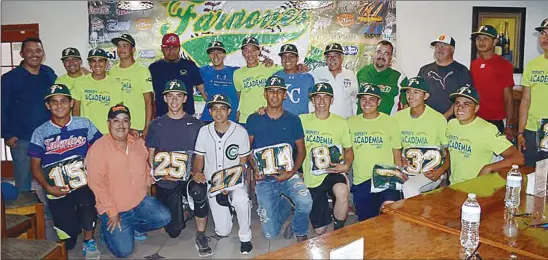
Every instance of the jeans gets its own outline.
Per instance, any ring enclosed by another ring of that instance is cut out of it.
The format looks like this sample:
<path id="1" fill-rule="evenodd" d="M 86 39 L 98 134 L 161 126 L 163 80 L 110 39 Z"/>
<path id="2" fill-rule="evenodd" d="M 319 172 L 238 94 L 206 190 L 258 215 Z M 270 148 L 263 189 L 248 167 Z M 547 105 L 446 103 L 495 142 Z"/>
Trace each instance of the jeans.
<path id="1" fill-rule="evenodd" d="M 15 185 L 18 191 L 19 192 L 26 191 L 30 191 L 31 189 L 32 175 L 30 169 L 30 158 L 28 155 L 28 147 L 30 142 L 27 140 L 22 140 L 20 139 L 16 142 L 17 146 L 16 148 L 11 148 L 11 154 L 13 159 L 14 169 Z"/>
<path id="2" fill-rule="evenodd" d="M 309 191 L 299 176 L 296 174 L 291 178 L 282 182 L 278 182 L 272 177 L 268 176 L 263 180 L 256 183 L 256 193 L 259 206 L 257 212 L 260 219 L 264 236 L 268 239 L 272 239 L 278 235 L 282 226 L 291 213 L 289 201 L 280 197 L 282 194 L 288 197 L 295 204 L 295 211 L 292 223 L 292 229 L 296 236 L 304 236 L 308 234 L 309 221 L 309 217 L 312 207 L 312 199 Z"/>
<path id="3" fill-rule="evenodd" d="M 370 179 L 357 185 L 352 185 L 351 192 L 354 196 L 354 200 L 356 211 L 357 216 L 358 214 L 358 220 L 361 221 L 378 216 L 380 213 L 380 208 L 385 201 L 397 201 L 401 199 L 401 192 L 396 190 L 388 190 L 388 189 L 378 193 L 371 193 L 371 179 Z"/>
<path id="4" fill-rule="evenodd" d="M 117 258 L 125 258 L 132 254 L 134 247 L 134 231 L 145 232 L 163 227 L 169 223 L 171 219 L 170 211 L 161 203 L 156 199 L 147 195 L 140 203 L 140 204 L 131 210 L 119 213 L 121 229 L 115 228 L 112 233 L 107 230 L 109 220 L 107 213 L 100 215 L 101 223 L 101 232 L 108 248 Z"/>

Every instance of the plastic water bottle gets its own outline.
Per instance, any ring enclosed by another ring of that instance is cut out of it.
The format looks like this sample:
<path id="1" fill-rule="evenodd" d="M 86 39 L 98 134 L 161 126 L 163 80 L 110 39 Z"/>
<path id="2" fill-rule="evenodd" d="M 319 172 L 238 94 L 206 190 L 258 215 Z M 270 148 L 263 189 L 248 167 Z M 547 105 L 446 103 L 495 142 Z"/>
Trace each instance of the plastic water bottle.
<path id="1" fill-rule="evenodd" d="M 473 251 L 478 246 L 479 242 L 479 230 L 480 222 L 481 208 L 476 198 L 476 194 L 470 193 L 467 199 L 462 206 L 461 222 L 461 226 L 460 241 L 462 246 L 468 251 Z"/>
<path id="2" fill-rule="evenodd" d="M 506 189 L 505 200 L 505 207 L 510 210 L 514 210 L 518 208 L 520 204 L 520 198 L 521 186 L 522 176 L 517 165 L 512 165 L 512 169 L 508 172 L 507 177 Z"/>

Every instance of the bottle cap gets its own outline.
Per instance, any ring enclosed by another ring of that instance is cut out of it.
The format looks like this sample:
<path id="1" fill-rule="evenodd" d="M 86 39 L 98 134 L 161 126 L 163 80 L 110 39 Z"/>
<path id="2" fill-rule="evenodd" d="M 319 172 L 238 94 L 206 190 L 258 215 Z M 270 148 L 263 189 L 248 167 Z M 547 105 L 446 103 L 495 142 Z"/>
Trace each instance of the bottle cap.
<path id="1" fill-rule="evenodd" d="M 469 193 L 468 196 L 469 199 L 475 199 L 476 198 L 476 194 L 472 193 Z"/>

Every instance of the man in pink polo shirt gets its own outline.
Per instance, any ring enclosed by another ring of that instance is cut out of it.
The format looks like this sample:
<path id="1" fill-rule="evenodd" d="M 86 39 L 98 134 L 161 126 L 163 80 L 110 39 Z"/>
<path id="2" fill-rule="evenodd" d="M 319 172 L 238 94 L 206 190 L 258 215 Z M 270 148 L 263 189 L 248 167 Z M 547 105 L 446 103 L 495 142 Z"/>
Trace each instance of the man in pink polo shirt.
<path id="1" fill-rule="evenodd" d="M 134 250 L 134 238 L 141 237 L 134 234 L 140 234 L 163 227 L 171 221 L 171 215 L 168 209 L 160 202 L 147 194 L 148 188 L 152 183 L 148 161 L 148 151 L 143 140 L 133 136 L 129 135 L 130 123 L 131 118 L 129 109 L 123 105 L 117 105 L 110 108 L 108 115 L 108 124 L 109 134 L 102 137 L 91 147 L 85 161 L 88 177 L 88 184 L 96 196 L 96 205 L 101 221 L 101 231 L 108 248 L 116 257 L 123 258 L 128 257 Z"/>

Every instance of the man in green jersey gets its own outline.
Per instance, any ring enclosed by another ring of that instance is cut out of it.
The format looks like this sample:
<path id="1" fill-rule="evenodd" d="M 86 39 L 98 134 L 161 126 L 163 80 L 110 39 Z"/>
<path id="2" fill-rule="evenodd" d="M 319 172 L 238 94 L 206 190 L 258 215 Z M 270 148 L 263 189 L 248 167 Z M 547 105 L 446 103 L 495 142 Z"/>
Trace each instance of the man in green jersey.
<path id="1" fill-rule="evenodd" d="M 73 109 L 73 116 L 80 116 L 89 118 L 103 135 L 109 133 L 107 122 L 104 117 L 112 106 L 122 103 L 121 83 L 107 74 L 106 70 L 108 62 L 108 56 L 105 50 L 101 49 L 91 49 L 88 54 L 88 59 L 89 65 L 92 71 L 90 75 L 80 76 L 75 82 L 73 97 L 75 101 Z"/>
<path id="2" fill-rule="evenodd" d="M 402 73 L 392 68 L 391 69 L 392 57 L 394 48 L 391 42 L 384 40 L 377 43 L 376 51 L 374 57 L 374 62 L 364 67 L 358 71 L 357 76 L 358 83 L 369 83 L 378 85 L 381 91 L 381 96 L 382 100 L 379 109 L 380 112 L 390 115 L 394 115 L 402 105 L 400 105 L 400 88 L 405 85 L 407 80 L 406 76 Z M 362 112 L 360 107 L 358 106 L 357 114 L 361 114 Z M 405 103 L 403 99 L 401 103 Z"/>
<path id="3" fill-rule="evenodd" d="M 429 86 L 422 77 L 409 78 L 408 84 L 402 87 L 402 91 L 405 91 L 406 100 L 409 107 L 396 113 L 396 119 L 398 120 L 401 139 L 401 143 L 403 150 L 403 157 L 402 161 L 406 168 L 407 174 L 412 175 L 404 184 L 402 189 L 404 198 L 408 198 L 418 195 L 422 192 L 430 191 L 438 187 L 445 172 L 449 169 L 450 163 L 448 154 L 445 159 L 443 155 L 448 153 L 447 148 L 448 143 L 445 134 L 447 127 L 447 122 L 444 116 L 424 103 L 429 97 Z"/>
<path id="4" fill-rule="evenodd" d="M 76 79 L 81 76 L 89 74 L 89 71 L 82 66 L 82 61 L 80 53 L 78 49 L 70 47 L 63 50 L 61 59 L 63 63 L 64 69 L 65 67 L 67 73 L 62 75 L 56 79 L 56 84 L 63 84 L 67 86 L 71 92 L 73 90 Z"/>
<path id="5" fill-rule="evenodd" d="M 548 96 L 548 17 L 542 21 L 540 26 L 535 28 L 539 33 L 539 43 L 544 53 L 528 63 L 523 74 L 521 85 L 523 85 L 523 89 L 519 112 L 519 122 L 517 139 L 518 147 L 525 155 L 525 164 L 528 166 L 534 166 L 536 162 L 548 157 L 548 102 L 545 101 Z"/>
<path id="6" fill-rule="evenodd" d="M 451 184 L 459 183 L 476 177 L 494 172 L 516 165 L 522 165 L 524 162 L 524 157 L 507 139 L 504 134 L 500 133 L 496 126 L 476 116 L 476 114 L 479 109 L 479 96 L 476 90 L 467 83 L 449 96 L 453 102 L 454 112 L 456 118 L 449 121 L 447 131 L 447 136 L 449 144 L 449 151 L 451 158 L 451 174 L 450 178 Z M 500 161 L 492 163 L 493 154 L 501 155 L 504 159 Z"/>
<path id="7" fill-rule="evenodd" d="M 353 116 L 348 119 L 348 125 L 350 132 L 353 150 L 355 157 L 360 159 L 353 161 L 353 184 L 351 190 L 359 222 L 376 216 L 380 213 L 380 209 L 383 204 L 401 199 L 401 195 L 400 191 L 388 189 L 381 192 L 375 193 L 371 192 L 372 184 L 372 174 L 375 164 L 381 164 L 401 166 L 401 142 L 400 133 L 398 129 L 396 119 L 378 111 L 381 101 L 381 92 L 378 86 L 366 83 L 362 83 L 357 94 L 360 106 L 363 112 L 362 114 Z"/>
<path id="8" fill-rule="evenodd" d="M 122 88 L 122 98 L 124 103 L 132 112 L 132 128 L 143 131 L 143 136 L 146 136 L 148 126 L 152 119 L 153 114 L 153 90 L 150 72 L 146 67 L 136 62 L 134 58 L 135 48 L 135 40 L 130 34 L 122 34 L 121 36 L 112 39 L 112 43 L 117 46 L 117 52 L 120 62 L 110 69 L 109 75 L 120 81 Z"/>
<path id="9" fill-rule="evenodd" d="M 331 222 L 331 213 L 329 209 L 328 194 L 333 198 L 334 206 L 334 230 L 339 229 L 343 227 L 348 214 L 349 184 L 346 176 L 354 158 L 348 127 L 345 119 L 328 111 L 334 99 L 332 86 L 328 83 L 318 83 L 311 88 L 310 97 L 315 109 L 314 113 L 300 115 L 301 120 L 305 134 L 306 157 L 303 165 L 305 185 L 309 188 L 313 202 L 310 217 L 311 223 L 318 235 L 326 232 L 328 226 Z"/>

